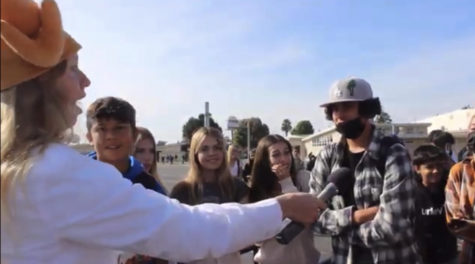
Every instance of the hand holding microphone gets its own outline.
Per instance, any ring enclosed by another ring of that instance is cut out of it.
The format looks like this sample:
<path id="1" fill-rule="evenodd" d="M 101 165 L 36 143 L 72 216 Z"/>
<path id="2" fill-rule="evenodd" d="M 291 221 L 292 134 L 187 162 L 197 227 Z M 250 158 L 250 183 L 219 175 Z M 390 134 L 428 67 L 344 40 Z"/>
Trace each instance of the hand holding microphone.
<path id="1" fill-rule="evenodd" d="M 351 174 L 351 170 L 345 167 L 338 169 L 331 173 L 328 178 L 328 183 L 325 187 L 319 194 L 317 197 L 319 200 L 326 201 L 328 200 L 337 194 L 345 193 L 351 186 L 349 186 Z M 298 222 L 293 221 L 285 227 L 276 237 L 277 241 L 282 244 L 287 244 L 305 228 L 303 224 Z"/>
<path id="2" fill-rule="evenodd" d="M 281 207 L 284 218 L 292 219 L 292 220 L 303 223 L 308 224 L 314 223 L 316 220 L 318 215 L 317 211 L 321 208 L 325 208 L 326 206 L 323 202 L 311 194 L 305 193 L 293 192 L 295 193 L 288 193 L 277 196 L 276 199 L 279 203 Z"/>

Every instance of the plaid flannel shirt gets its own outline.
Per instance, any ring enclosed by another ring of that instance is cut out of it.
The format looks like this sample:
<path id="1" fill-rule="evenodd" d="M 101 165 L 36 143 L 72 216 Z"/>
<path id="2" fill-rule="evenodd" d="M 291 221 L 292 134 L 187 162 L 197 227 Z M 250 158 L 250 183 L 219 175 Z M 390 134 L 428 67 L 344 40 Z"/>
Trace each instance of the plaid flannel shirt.
<path id="1" fill-rule="evenodd" d="M 451 169 L 445 190 L 446 198 L 446 216 L 449 229 L 458 237 L 464 240 L 460 257 L 459 263 L 464 264 L 468 264 L 475 263 L 475 224 L 468 224 L 462 228 L 456 228 L 451 224 L 454 219 L 460 219 L 475 220 L 475 161 L 467 159 L 454 165 Z"/>
<path id="2" fill-rule="evenodd" d="M 382 264 L 408 263 L 412 264 L 423 263 L 417 251 L 414 227 L 415 203 L 414 193 L 416 186 L 410 158 L 406 149 L 403 145 L 397 143 L 392 145 L 388 150 L 386 158 L 384 180 L 377 168 L 378 160 L 382 158 L 380 153 L 382 134 L 373 127 L 372 138 L 368 148 L 355 168 L 355 180 L 354 189 L 355 206 L 348 206 L 344 204 L 343 197 L 339 195 L 333 196 L 328 209 L 323 212 L 314 227 L 315 232 L 332 235 L 332 245 L 335 264 L 352 264 L 352 254 L 351 245 L 358 245 L 370 248 L 374 263 Z M 312 172 L 310 182 L 310 192 L 317 195 L 321 192 L 327 183 L 327 179 L 330 173 L 340 168 L 343 161 L 346 142 L 343 138 L 341 142 L 328 145 L 319 153 Z M 352 215 L 354 210 L 366 208 L 379 205 L 379 209 L 373 220 L 359 225 L 352 224 Z"/>

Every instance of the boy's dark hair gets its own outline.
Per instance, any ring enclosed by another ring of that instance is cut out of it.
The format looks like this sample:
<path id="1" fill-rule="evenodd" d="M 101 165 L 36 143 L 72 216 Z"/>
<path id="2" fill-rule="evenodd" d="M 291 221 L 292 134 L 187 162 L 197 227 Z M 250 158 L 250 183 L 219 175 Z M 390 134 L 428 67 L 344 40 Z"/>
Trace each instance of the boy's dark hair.
<path id="1" fill-rule="evenodd" d="M 454 144 L 455 142 L 455 140 L 452 134 L 451 133 L 440 130 L 435 130 L 431 131 L 428 137 L 429 141 L 435 145 L 440 148 L 445 148 L 446 143 L 450 144 Z"/>
<path id="2" fill-rule="evenodd" d="M 418 166 L 431 162 L 438 161 L 443 161 L 447 160 L 448 157 L 446 153 L 439 148 L 433 145 L 421 145 L 414 150 L 413 157 L 413 165 Z"/>
<path id="3" fill-rule="evenodd" d="M 129 123 L 134 131 L 136 129 L 135 110 L 133 106 L 128 102 L 122 99 L 114 97 L 102 97 L 93 102 L 87 109 L 87 129 L 89 132 L 94 122 L 96 122 L 101 119 L 104 120 L 113 119 L 122 123 Z"/>
<path id="4" fill-rule="evenodd" d="M 382 110 L 379 98 L 375 97 L 377 98 L 373 98 L 358 102 L 358 108 L 359 114 L 361 117 L 368 118 L 373 118 L 377 115 L 381 114 Z M 332 121 L 333 104 L 328 104 L 324 109 L 325 115 L 327 120 Z"/>

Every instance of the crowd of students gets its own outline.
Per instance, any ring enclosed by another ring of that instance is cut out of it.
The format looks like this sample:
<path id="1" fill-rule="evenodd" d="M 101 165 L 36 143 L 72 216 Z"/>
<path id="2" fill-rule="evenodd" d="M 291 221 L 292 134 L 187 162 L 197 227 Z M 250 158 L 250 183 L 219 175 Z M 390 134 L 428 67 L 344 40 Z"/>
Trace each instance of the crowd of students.
<path id="1" fill-rule="evenodd" d="M 400 240 L 409 242 L 414 254 L 410 257 L 410 263 L 458 263 L 458 258 L 471 255 L 471 234 L 467 233 L 468 226 L 459 227 L 446 223 L 446 210 L 449 223 L 456 216 L 462 216 L 464 210 L 474 210 L 467 206 L 473 194 L 461 188 L 470 188 L 470 183 L 460 171 L 464 164 L 471 164 L 475 131 L 475 116 L 470 123 L 467 143 L 460 163 L 455 163 L 451 146 L 454 142 L 453 135 L 436 129 L 429 134 L 428 143 L 417 147 L 410 159 L 400 142 L 386 142 L 390 138 L 381 136 L 368 145 L 368 149 L 353 154 L 344 145 L 348 138 L 343 137 L 341 142 L 330 145 L 319 154 L 312 172 L 312 192 L 317 193 L 326 184 L 314 182 L 333 170 L 323 166 L 348 167 L 354 172 L 354 178 L 348 179 L 353 187 L 350 193 L 342 193 L 323 214 L 313 230 L 309 227 L 288 245 L 281 245 L 273 237 L 248 247 L 254 250 L 254 262 L 259 263 L 318 263 L 319 253 L 313 242 L 313 231 L 332 234 L 334 249 L 333 263 L 339 263 L 339 244 L 347 235 L 342 229 L 372 221 L 386 201 L 381 199 L 397 199 L 398 212 L 391 217 L 400 216 L 400 225 L 407 224 L 404 228 L 387 231 L 389 236 L 402 232 L 412 240 Z M 223 136 L 218 129 L 202 127 L 193 134 L 189 151 L 189 170 L 185 178 L 174 186 L 170 193 L 170 197 L 189 205 L 236 202 L 241 203 L 256 202 L 284 193 L 309 191 L 310 173 L 299 158 L 299 151 L 294 151 L 288 140 L 279 135 L 270 135 L 262 138 L 253 153 L 250 174 L 246 175 L 240 160 L 241 150 L 237 145 L 225 145 Z M 127 101 L 114 97 L 105 97 L 97 100 L 87 109 L 87 136 L 95 150 L 88 156 L 113 165 L 122 173 L 124 178 L 165 195 L 169 192 L 164 187 L 157 171 L 157 158 L 153 135 L 146 129 L 135 125 L 135 109 Z M 376 254 L 374 248 L 367 247 L 364 242 L 349 244 L 344 263 L 350 258 L 353 263 L 379 263 L 373 260 L 379 258 L 380 251 L 393 251 L 397 249 L 390 241 L 381 242 L 374 239 L 371 243 L 380 243 Z M 359 217 L 353 216 L 344 227 L 344 217 L 330 214 L 343 205 L 343 210 L 333 214 L 344 214 L 345 205 L 354 210 L 358 208 L 358 204 L 366 205 L 370 212 Z M 207 258 L 187 263 L 241 263 L 240 250 L 215 258 Z M 166 261 L 139 255 L 122 254 L 128 263 L 166 263 Z M 390 160 L 390 150 L 373 150 L 371 144 L 397 146 L 401 161 Z M 364 159 L 366 153 L 375 152 L 379 159 L 385 159 L 381 168 L 370 159 Z M 381 193 L 385 191 L 383 185 L 394 180 L 391 198 L 386 198 Z M 405 181 L 404 199 L 397 197 L 396 187 Z M 464 239 L 463 254 L 459 256 L 456 233 Z M 349 101 L 332 103 L 332 107 L 347 107 Z M 446 207 L 445 188 L 449 190 L 450 200 Z M 370 121 L 367 125 L 371 133 L 377 133 Z M 365 177 L 375 177 L 371 181 L 356 182 Z M 380 177 L 390 170 L 391 176 L 387 179 Z M 352 139 L 360 138 L 364 133 L 364 129 Z M 399 182 L 390 178 L 399 173 Z M 454 199 L 462 201 L 464 206 L 454 203 Z M 404 200 L 408 203 L 406 207 L 401 207 Z M 449 178 L 449 171 L 453 166 L 453 172 Z M 333 155 L 325 151 L 336 151 Z M 370 193 L 364 189 L 370 186 Z M 358 177 L 356 173 L 364 174 Z M 402 257 L 393 255 L 396 259 Z"/>
<path id="2" fill-rule="evenodd" d="M 455 141 L 448 132 L 434 130 L 429 137 L 430 144 L 421 145 L 410 155 L 401 140 L 394 136 L 386 136 L 376 129 L 372 119 L 381 112 L 381 104 L 367 81 L 354 77 L 341 79 L 331 85 L 328 101 L 321 105 L 328 119 L 342 136 L 340 141 L 327 145 L 311 159 L 311 165 L 306 167 L 299 157 L 299 149 L 293 149 L 288 140 L 279 135 L 269 135 L 261 138 L 246 167 L 240 164 L 240 147 L 234 145 L 226 146 L 222 133 L 214 128 L 200 128 L 192 136 L 189 152 L 189 171 L 170 191 L 166 189 L 157 168 L 157 155 L 154 136 L 145 128 L 136 126 L 136 113 L 134 107 L 124 99 L 113 97 L 98 98 L 87 109 L 87 137 L 95 150 L 84 157 L 64 143 L 81 110 L 76 105 L 91 82 L 78 66 L 79 44 L 62 29 L 59 11 L 54 1 L 46 0 L 39 6 L 33 1 L 4 0 L 2 4 L 1 111 L 1 211 L 2 263 L 113 263 L 136 264 L 167 263 L 241 263 L 240 252 L 254 250 L 254 262 L 266 264 L 295 263 L 320 263 L 320 254 L 314 242 L 314 233 L 329 234 L 332 238 L 333 256 L 326 263 L 342 264 L 439 263 L 475 263 L 475 116 L 469 123 L 466 147 L 460 152 L 458 163 L 451 146 Z M 332 173 L 344 167 L 351 172 L 345 182 L 351 187 L 328 199 L 328 203 L 316 198 L 332 180 Z M 283 217 L 306 224 L 304 230 L 286 245 L 278 243 L 274 237 L 284 226 Z M 461 248 L 457 248 L 457 238 L 462 242 Z"/>

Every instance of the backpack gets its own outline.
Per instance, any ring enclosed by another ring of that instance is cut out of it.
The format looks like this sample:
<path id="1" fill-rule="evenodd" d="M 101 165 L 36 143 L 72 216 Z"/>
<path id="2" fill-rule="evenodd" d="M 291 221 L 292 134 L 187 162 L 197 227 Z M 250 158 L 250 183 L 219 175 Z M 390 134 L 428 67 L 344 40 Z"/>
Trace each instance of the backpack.
<path id="1" fill-rule="evenodd" d="M 384 181 L 385 167 L 385 163 L 386 163 L 389 150 L 393 145 L 398 143 L 404 146 L 404 142 L 398 136 L 394 135 L 389 135 L 391 136 L 384 136 L 381 141 L 381 146 L 379 152 L 379 156 L 380 158 L 377 163 L 377 168 L 380 174 Z"/>
<path id="2" fill-rule="evenodd" d="M 381 141 L 379 152 L 379 156 L 380 158 L 377 162 L 376 167 L 378 171 L 383 179 L 384 180 L 385 169 L 385 165 L 387 158 L 389 150 L 393 145 L 398 143 L 404 146 L 404 142 L 400 138 L 395 135 L 391 135 L 389 136 L 384 136 Z"/>

